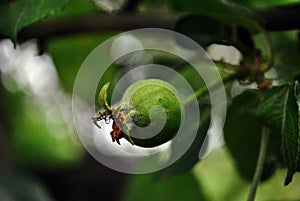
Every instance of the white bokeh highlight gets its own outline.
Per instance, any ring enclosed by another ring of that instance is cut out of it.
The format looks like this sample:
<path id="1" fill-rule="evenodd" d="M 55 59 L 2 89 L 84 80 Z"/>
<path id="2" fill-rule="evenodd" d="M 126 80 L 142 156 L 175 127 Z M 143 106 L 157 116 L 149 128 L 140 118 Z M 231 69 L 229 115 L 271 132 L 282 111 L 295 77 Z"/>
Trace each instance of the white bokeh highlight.
<path id="1" fill-rule="evenodd" d="M 71 96 L 64 91 L 60 86 L 59 79 L 53 62 L 50 56 L 46 54 L 38 55 L 38 49 L 36 43 L 33 41 L 29 41 L 15 47 L 10 39 L 0 40 L 0 64 L 1 80 L 3 84 L 9 91 L 13 93 L 21 91 L 25 94 L 25 108 L 35 108 L 35 110 L 28 110 L 28 112 L 34 113 L 34 111 L 40 111 L 40 118 L 45 120 L 45 126 L 47 127 L 50 134 L 57 138 L 66 138 L 71 137 L 74 142 L 78 145 L 78 138 L 77 138 L 73 121 L 71 103 Z"/>

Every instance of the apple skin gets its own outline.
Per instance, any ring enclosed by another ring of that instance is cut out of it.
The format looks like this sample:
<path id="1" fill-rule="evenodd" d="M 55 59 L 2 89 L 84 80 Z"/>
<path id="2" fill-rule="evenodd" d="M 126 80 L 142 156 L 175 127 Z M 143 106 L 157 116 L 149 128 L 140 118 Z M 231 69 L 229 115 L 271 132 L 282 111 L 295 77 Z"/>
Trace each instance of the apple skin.
<path id="1" fill-rule="evenodd" d="M 126 90 L 120 103 L 113 111 L 114 119 L 124 135 L 123 137 L 135 145 L 142 147 L 156 147 L 172 139 L 177 133 L 180 127 L 184 109 L 181 99 L 176 89 L 172 85 L 165 81 L 157 79 L 148 79 L 144 80 L 138 81 L 129 86 L 127 90 Z M 156 131 L 155 127 L 162 127 L 161 130 Z M 164 126 L 160 125 L 164 122 Z"/>

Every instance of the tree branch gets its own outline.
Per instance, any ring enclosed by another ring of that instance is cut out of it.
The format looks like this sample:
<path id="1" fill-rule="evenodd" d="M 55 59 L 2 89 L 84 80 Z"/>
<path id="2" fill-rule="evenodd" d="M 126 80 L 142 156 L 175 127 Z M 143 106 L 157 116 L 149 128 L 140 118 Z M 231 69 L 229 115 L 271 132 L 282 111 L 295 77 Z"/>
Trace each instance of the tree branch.
<path id="1" fill-rule="evenodd" d="M 140 2 L 140 0 L 125 0 L 119 12 L 121 13 L 125 13 L 134 12 L 136 11 L 138 6 Z"/>
<path id="2" fill-rule="evenodd" d="M 125 31 L 133 29 L 144 28 L 155 28 L 172 29 L 176 20 L 179 16 L 178 14 L 164 13 L 150 13 L 144 14 L 140 13 L 134 14 L 128 14 L 112 15 L 101 13 L 94 14 L 90 14 L 79 16 L 64 18 L 48 20 L 43 21 L 29 26 L 21 30 L 18 35 L 18 40 L 21 42 L 31 38 L 37 38 L 42 40 L 65 35 L 82 33 L 95 32 L 121 31 Z"/>
<path id="3" fill-rule="evenodd" d="M 177 20 L 181 15 L 172 13 L 123 13 L 116 15 L 112 15 L 101 13 L 95 13 L 93 14 L 88 14 L 80 16 L 76 16 L 65 18 L 58 18 L 42 21 L 29 26 L 21 30 L 18 35 L 19 42 L 21 42 L 33 38 L 37 38 L 43 41 L 43 40 L 55 37 L 72 34 L 95 32 L 124 31 L 141 28 L 155 28 L 172 29 L 174 26 Z M 264 9 L 254 10 L 265 22 L 265 27 L 267 31 L 283 31 L 287 30 L 300 29 L 300 8 L 300 4 L 293 4 L 293 5 L 273 7 Z M 4 37 L 0 35 L 0 39 Z"/>
<path id="4" fill-rule="evenodd" d="M 300 29 L 300 14 L 299 16 L 300 10 L 300 4 L 295 4 L 291 5 L 285 6 L 280 6 L 262 9 L 256 10 L 255 12 L 264 19 L 265 23 L 265 26 L 266 30 L 271 31 L 284 31 L 289 30 Z"/>

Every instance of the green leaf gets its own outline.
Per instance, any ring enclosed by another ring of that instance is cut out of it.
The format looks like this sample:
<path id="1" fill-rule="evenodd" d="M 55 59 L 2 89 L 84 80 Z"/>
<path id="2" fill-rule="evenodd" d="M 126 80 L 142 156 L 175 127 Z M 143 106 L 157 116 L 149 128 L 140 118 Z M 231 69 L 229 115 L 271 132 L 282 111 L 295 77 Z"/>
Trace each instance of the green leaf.
<path id="1" fill-rule="evenodd" d="M 283 143 L 285 160 L 287 164 L 288 170 L 285 182 L 285 185 L 289 184 L 292 180 L 292 178 L 296 170 L 299 158 L 298 159 L 299 149 L 299 111 L 297 102 L 297 98 L 299 89 L 298 82 L 291 86 L 290 86 L 289 90 L 285 97 L 284 109 L 282 125 Z"/>
<path id="2" fill-rule="evenodd" d="M 279 86 L 273 87 L 271 89 L 266 92 L 264 99 L 260 105 L 254 110 L 253 111 L 254 116 L 259 120 L 265 124 L 266 126 L 273 127 L 278 129 L 282 128 L 284 104 L 286 100 L 284 100 L 289 91 L 289 85 L 283 85 Z"/>
<path id="3" fill-rule="evenodd" d="M 271 68 L 274 68 L 278 74 L 278 76 L 287 82 L 292 81 L 293 77 L 297 77 L 294 80 L 299 80 L 300 71 L 299 66 L 300 60 L 298 47 L 297 42 L 297 36 L 298 32 L 292 31 L 288 31 L 290 32 L 280 32 L 272 33 L 272 40 L 275 54 L 276 62 L 275 62 L 273 67 Z"/>
<path id="4" fill-rule="evenodd" d="M 274 6 L 278 6 L 288 4 L 294 3 L 298 3 L 300 1 L 298 0 L 263 0 L 265 1 L 257 0 L 230 0 L 236 3 L 238 3 L 248 7 L 254 8 L 258 8 Z"/>
<path id="5" fill-rule="evenodd" d="M 98 102 L 100 107 L 105 111 L 111 110 L 111 109 L 108 104 L 107 101 L 107 91 L 109 87 L 110 83 L 111 82 L 109 82 L 105 84 L 101 89 L 98 96 Z"/>
<path id="6" fill-rule="evenodd" d="M 288 170 L 285 181 L 285 185 L 289 184 L 292 180 L 292 178 L 296 170 L 298 162 L 299 144 L 299 114 L 297 101 L 298 91 L 298 81 L 292 85 L 288 85 L 288 84 L 276 87 L 274 87 L 268 91 L 262 103 L 258 107 L 254 113 L 255 116 L 265 124 L 271 127 L 276 128 L 281 130 L 282 138 L 282 144 L 284 159 Z"/>
<path id="7" fill-rule="evenodd" d="M 258 155 L 260 135 L 261 133 L 261 124 L 249 115 L 247 115 L 247 110 L 256 106 L 259 102 L 259 93 L 254 90 L 249 90 L 234 98 L 231 104 L 228 109 L 224 129 L 224 138 L 227 146 L 230 152 L 235 160 L 238 170 L 242 177 L 243 177 L 250 181 L 253 176 Z"/>
<path id="8" fill-rule="evenodd" d="M 16 1 L 0 2 L 0 31 L 4 36 L 12 38 L 14 40 L 16 39 L 18 31 L 22 29 L 22 28 L 40 20 L 53 14 L 62 9 L 63 7 L 69 0 L 50 0 L 52 1 L 44 0 L 14 0 Z"/>
<path id="9" fill-rule="evenodd" d="M 259 153 L 260 141 L 261 140 L 262 124 L 249 114 L 249 110 L 257 107 L 261 100 L 262 94 L 257 90 L 248 90 L 240 95 L 236 96 L 233 100 L 231 104 L 228 108 L 226 120 L 224 128 L 224 138 L 228 149 L 231 154 L 235 160 L 236 165 L 238 171 L 241 176 L 249 181 L 251 181 L 253 177 Z M 281 163 L 280 152 L 279 154 L 278 147 L 280 147 L 280 135 L 273 131 L 271 131 L 271 137 L 268 148 L 267 159 L 265 163 L 262 176 L 262 180 L 265 180 L 272 176 L 275 170 L 277 165 Z"/>

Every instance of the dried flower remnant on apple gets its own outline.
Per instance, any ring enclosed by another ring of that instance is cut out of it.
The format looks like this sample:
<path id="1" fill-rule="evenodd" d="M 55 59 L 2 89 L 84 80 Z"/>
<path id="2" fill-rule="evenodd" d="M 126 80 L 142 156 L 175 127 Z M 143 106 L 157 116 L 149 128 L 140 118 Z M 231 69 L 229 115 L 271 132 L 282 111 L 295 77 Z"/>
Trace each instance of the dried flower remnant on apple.
<path id="1" fill-rule="evenodd" d="M 136 145 L 142 147 L 153 147 L 158 146 L 172 139 L 177 133 L 179 129 L 184 108 L 180 97 L 176 89 L 166 81 L 155 79 L 148 79 L 144 80 L 138 81 L 128 87 L 123 96 L 118 106 L 113 108 L 108 105 L 107 98 L 107 90 L 110 83 L 106 83 L 99 92 L 98 101 L 102 111 L 98 113 L 92 118 L 95 125 L 100 128 L 98 122 L 104 120 L 107 124 L 111 120 L 113 121 L 111 134 L 112 141 L 120 144 L 120 139 L 124 138 L 129 141 L 132 145 Z M 143 136 L 137 136 L 133 135 L 137 128 L 145 128 L 151 124 L 151 120 L 158 121 L 162 120 L 161 113 L 152 112 L 152 118 L 149 117 L 150 109 L 155 106 L 159 106 L 163 108 L 166 115 L 165 123 L 162 129 L 155 135 L 152 134 L 153 130 L 149 129 L 145 129 L 137 135 L 145 135 Z M 145 136 L 152 136 L 146 139 Z"/>

